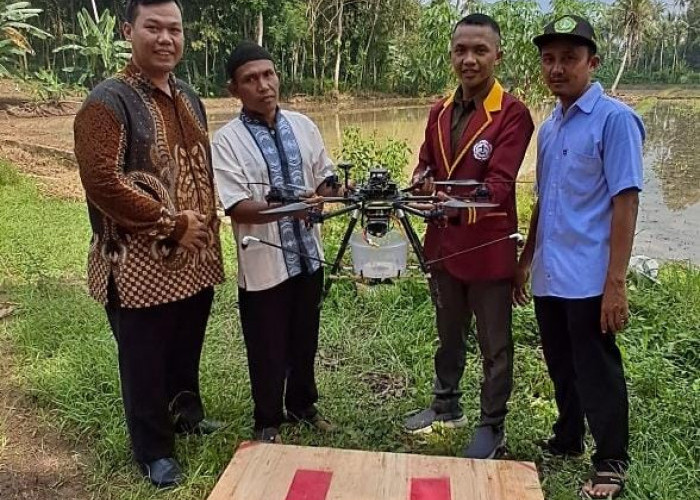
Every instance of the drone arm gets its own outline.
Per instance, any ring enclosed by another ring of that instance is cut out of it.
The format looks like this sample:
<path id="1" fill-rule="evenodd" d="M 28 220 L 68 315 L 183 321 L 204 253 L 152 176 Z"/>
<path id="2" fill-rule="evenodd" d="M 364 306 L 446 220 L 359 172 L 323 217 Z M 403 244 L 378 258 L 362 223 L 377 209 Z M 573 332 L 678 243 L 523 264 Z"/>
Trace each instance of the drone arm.
<path id="1" fill-rule="evenodd" d="M 324 222 L 324 221 L 334 217 L 339 216 L 357 209 L 362 205 L 359 203 L 355 203 L 349 206 L 330 212 L 321 214 L 317 216 L 318 222 Z M 329 202 L 333 202 L 332 200 Z"/>
<path id="2" fill-rule="evenodd" d="M 407 213 L 420 217 L 424 220 L 428 220 L 433 217 L 434 214 L 432 212 L 418 209 L 405 204 L 397 205 L 396 204 L 396 208 L 404 211 Z"/>

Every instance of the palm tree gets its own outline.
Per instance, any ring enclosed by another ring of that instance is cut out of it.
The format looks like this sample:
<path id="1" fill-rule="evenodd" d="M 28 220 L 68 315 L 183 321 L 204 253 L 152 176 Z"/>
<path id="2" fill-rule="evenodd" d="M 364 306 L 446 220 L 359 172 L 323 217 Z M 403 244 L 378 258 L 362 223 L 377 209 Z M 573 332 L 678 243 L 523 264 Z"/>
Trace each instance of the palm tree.
<path id="1" fill-rule="evenodd" d="M 29 20 L 37 17 L 43 10 L 32 8 L 30 2 L 23 1 L 10 3 L 6 0 L 0 0 L 0 75 L 11 74 L 5 65 L 16 57 L 23 58 L 28 54 L 34 55 L 34 51 L 29 41 L 29 36 L 35 36 L 40 38 L 51 37 L 48 33 L 28 23 Z"/>
<path id="2" fill-rule="evenodd" d="M 643 39 L 645 34 L 656 20 L 656 12 L 658 12 L 658 3 L 654 0 L 616 0 L 613 9 L 614 22 L 622 26 L 623 36 L 623 42 L 625 49 L 623 57 L 616 77 L 610 92 L 615 92 L 625 68 L 631 57 L 632 51 L 637 49 Z"/>

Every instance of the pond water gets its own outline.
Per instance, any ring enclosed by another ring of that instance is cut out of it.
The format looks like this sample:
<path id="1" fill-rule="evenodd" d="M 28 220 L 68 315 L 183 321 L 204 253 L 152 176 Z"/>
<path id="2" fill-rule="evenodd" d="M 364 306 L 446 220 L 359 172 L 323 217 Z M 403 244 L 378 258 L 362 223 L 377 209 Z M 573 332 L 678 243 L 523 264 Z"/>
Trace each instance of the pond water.
<path id="1" fill-rule="evenodd" d="M 653 106 L 644 110 L 643 117 L 648 132 L 644 152 L 644 189 L 641 199 L 634 253 L 647 255 L 659 259 L 689 260 L 700 265 L 700 149 L 700 132 L 697 123 L 700 118 L 700 100 L 660 100 Z M 321 111 L 310 109 L 304 110 L 318 125 L 331 156 L 336 158 L 343 128 L 357 126 L 367 134 L 376 133 L 379 138 L 390 137 L 406 141 L 413 153 L 407 169 L 411 170 L 417 159 L 417 153 L 423 139 L 428 106 L 400 106 L 396 107 L 336 111 L 325 109 Z M 521 169 L 521 176 L 533 176 L 535 162 L 534 138 Z M 216 130 L 230 118 L 216 114 L 210 118 L 211 129 Z M 549 113 L 548 109 L 533 110 L 533 116 L 538 126 Z"/>

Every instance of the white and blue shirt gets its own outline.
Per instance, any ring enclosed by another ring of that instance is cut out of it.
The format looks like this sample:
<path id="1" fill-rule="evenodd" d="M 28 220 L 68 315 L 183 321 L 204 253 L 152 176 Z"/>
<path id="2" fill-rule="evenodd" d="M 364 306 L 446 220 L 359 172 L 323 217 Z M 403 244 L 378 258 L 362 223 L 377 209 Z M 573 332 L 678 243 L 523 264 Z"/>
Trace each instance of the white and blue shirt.
<path id="1" fill-rule="evenodd" d="M 594 83 L 564 114 L 559 102 L 550 117 L 543 123 L 538 136 L 537 187 L 539 199 L 539 216 L 535 250 L 532 267 L 532 293 L 536 296 L 551 296 L 573 299 L 600 296 L 603 292 L 609 261 L 612 211 L 612 198 L 623 191 L 630 189 L 641 191 L 643 183 L 642 150 L 645 132 L 641 119 L 630 107 L 604 94 L 600 83 Z"/>
<path id="2" fill-rule="evenodd" d="M 261 142 L 249 129 L 241 118 L 237 117 L 216 132 L 212 140 L 212 160 L 216 183 L 222 205 L 227 210 L 243 200 L 263 201 L 271 185 L 276 185 L 275 177 L 279 175 L 279 159 L 271 160 L 271 154 L 283 150 L 285 146 L 276 146 L 269 135 L 264 140 L 264 149 L 275 149 L 264 154 L 260 146 Z M 284 228 L 275 222 L 264 224 L 233 223 L 233 232 L 237 242 L 238 286 L 252 292 L 266 290 L 278 285 L 299 272 L 297 267 L 284 256 L 288 254 L 268 245 L 254 244 L 242 249 L 242 238 L 247 235 L 287 248 L 290 240 L 284 235 Z M 320 133 L 316 125 L 305 115 L 292 111 L 280 110 L 277 118 L 283 117 L 296 143 L 293 148 L 288 146 L 286 152 L 288 164 L 290 155 L 299 156 L 291 161 L 301 170 L 291 181 L 296 185 L 302 185 L 313 192 L 334 172 L 333 164 L 328 156 Z M 315 224 L 309 232 L 317 249 L 310 251 L 306 248 L 305 253 L 323 258 L 319 224 Z M 279 123 L 275 129 L 275 136 L 281 135 Z"/>

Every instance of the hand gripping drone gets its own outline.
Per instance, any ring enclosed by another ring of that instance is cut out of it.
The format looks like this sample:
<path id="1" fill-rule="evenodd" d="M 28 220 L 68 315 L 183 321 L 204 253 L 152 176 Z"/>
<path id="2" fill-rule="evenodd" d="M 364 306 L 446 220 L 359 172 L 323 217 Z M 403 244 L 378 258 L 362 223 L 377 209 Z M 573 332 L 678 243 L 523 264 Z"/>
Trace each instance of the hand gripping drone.
<path id="1" fill-rule="evenodd" d="M 453 210 L 493 208 L 499 205 L 490 201 L 490 192 L 483 182 L 471 180 L 437 181 L 436 185 L 473 187 L 473 192 L 466 196 L 443 197 L 433 196 L 418 196 L 410 194 L 415 188 L 421 185 L 430 173 L 429 169 L 409 187 L 400 190 L 392 180 L 389 171 L 383 168 L 371 169 L 365 183 L 354 188 L 349 181 L 349 172 L 353 165 L 343 162 L 337 166 L 344 171 L 345 195 L 341 197 L 323 197 L 320 202 L 346 205 L 339 209 L 324 213 L 302 199 L 298 193 L 307 190 L 304 186 L 271 187 L 266 197 L 267 203 L 280 205 L 260 212 L 262 214 L 292 214 L 303 210 L 307 211 L 307 224 L 322 223 L 329 219 L 345 214 L 350 214 L 349 222 L 334 260 L 330 262 L 250 236 L 244 236 L 240 242 L 244 251 L 252 241 L 318 261 L 330 268 L 330 277 L 335 277 L 341 269 L 341 264 L 358 222 L 360 222 L 362 236 L 368 247 L 376 246 L 375 241 L 381 240 L 390 233 L 392 219 L 398 220 L 417 259 L 420 270 L 429 276 L 432 264 L 512 238 L 521 245 L 523 238 L 517 233 L 431 261 L 426 261 L 420 240 L 412 225 L 409 215 L 418 217 L 427 222 L 444 223 L 449 212 Z M 333 187 L 340 187 L 338 178 L 334 176 L 325 181 Z M 323 296 L 328 294 L 332 281 L 327 279 Z M 360 270 L 360 278 L 377 276 L 363 276 Z M 355 257 L 355 248 L 353 245 L 353 260 Z M 400 270 L 392 276 L 398 277 Z"/>

